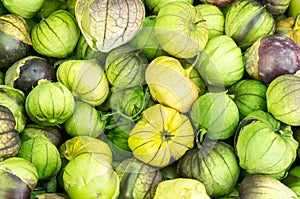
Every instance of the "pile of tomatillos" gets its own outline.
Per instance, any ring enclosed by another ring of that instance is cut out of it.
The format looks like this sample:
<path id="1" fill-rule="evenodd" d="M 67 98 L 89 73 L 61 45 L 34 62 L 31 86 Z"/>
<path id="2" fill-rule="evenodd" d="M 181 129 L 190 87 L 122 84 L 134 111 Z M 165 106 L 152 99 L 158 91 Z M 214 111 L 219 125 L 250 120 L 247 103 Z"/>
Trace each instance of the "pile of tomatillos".
<path id="1" fill-rule="evenodd" d="M 300 197 L 300 72 L 300 3 L 294 0 L 91 0 L 0 0 L 0 196 L 4 199 L 219 199 L 296 199 Z"/>

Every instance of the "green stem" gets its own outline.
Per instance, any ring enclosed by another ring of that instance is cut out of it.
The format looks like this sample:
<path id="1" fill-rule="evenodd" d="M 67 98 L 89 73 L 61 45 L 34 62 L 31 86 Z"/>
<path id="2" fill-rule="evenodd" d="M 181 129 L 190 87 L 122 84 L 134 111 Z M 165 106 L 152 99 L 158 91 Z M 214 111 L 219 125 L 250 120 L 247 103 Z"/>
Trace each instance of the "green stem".
<path id="1" fill-rule="evenodd" d="M 128 125 L 128 122 L 124 122 L 122 123 L 116 123 L 118 124 L 114 123 L 116 124 L 106 125 L 105 128 L 106 130 L 110 130 L 118 127 L 124 125 Z"/>
<path id="2" fill-rule="evenodd" d="M 233 100 L 235 99 L 235 95 L 233 94 L 228 94 L 228 97 Z"/>
<path id="3" fill-rule="evenodd" d="M 293 25 L 293 30 L 295 30 L 295 31 L 299 29 L 298 22 L 298 21 L 300 17 L 300 13 L 296 15 Z"/>
<path id="4" fill-rule="evenodd" d="M 203 129 L 201 129 L 197 131 L 196 136 L 196 144 L 198 149 L 201 148 L 204 138 L 204 136 L 207 132 L 207 130 Z"/>
<path id="5" fill-rule="evenodd" d="M 110 113 L 100 114 L 100 117 L 101 121 L 106 121 L 107 119 L 108 118 L 117 114 L 116 112 L 108 112 Z M 100 111 L 99 111 L 99 112 L 103 113 Z"/>
<path id="6" fill-rule="evenodd" d="M 205 19 L 201 19 L 195 22 L 193 22 L 194 25 L 198 25 L 199 23 L 206 22 L 206 20 Z"/>
<path id="7" fill-rule="evenodd" d="M 120 103 L 117 103 L 117 113 L 123 117 L 133 122 L 137 121 L 139 119 L 138 115 L 139 116 L 141 112 L 145 109 L 150 98 L 149 88 L 147 86 L 146 88 L 142 103 L 142 106 L 136 114 L 132 116 L 129 116 L 123 113 L 120 107 Z"/>

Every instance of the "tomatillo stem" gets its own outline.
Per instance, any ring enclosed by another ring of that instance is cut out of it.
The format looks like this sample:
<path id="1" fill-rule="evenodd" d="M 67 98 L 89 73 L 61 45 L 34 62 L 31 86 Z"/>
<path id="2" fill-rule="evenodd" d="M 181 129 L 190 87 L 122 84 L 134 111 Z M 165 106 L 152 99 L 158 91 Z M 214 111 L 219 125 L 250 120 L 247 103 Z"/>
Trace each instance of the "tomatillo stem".
<path id="1" fill-rule="evenodd" d="M 293 30 L 298 30 L 299 29 L 298 22 L 300 17 L 300 13 L 298 13 L 295 18 L 293 26 Z"/>

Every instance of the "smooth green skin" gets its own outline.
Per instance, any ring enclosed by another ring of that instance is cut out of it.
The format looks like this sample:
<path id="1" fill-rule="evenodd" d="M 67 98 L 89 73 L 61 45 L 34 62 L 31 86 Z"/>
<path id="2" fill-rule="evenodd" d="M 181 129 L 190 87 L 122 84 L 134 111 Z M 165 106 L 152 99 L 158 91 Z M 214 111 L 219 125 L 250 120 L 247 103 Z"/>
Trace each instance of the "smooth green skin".
<path id="1" fill-rule="evenodd" d="M 235 0 L 228 9 L 226 13 L 225 20 L 225 34 L 231 37 L 235 40 L 239 47 L 245 49 L 253 44 L 260 37 L 274 33 L 275 27 L 275 22 L 274 18 L 258 1 L 254 0 Z"/>
<path id="2" fill-rule="evenodd" d="M 23 181 L 32 189 L 37 185 L 38 179 L 38 174 L 37 169 L 34 164 L 33 164 L 29 161 L 23 158 L 19 157 L 12 157 L 0 162 L 0 170 L 4 170 L 9 172 L 15 175 L 21 179 Z"/>
<path id="3" fill-rule="evenodd" d="M 26 159 L 26 160 L 31 162 L 37 168 L 38 176 L 39 180 L 48 180 L 53 177 L 57 175 L 61 168 L 62 164 L 59 152 L 55 145 L 50 142 L 49 140 L 42 138 L 33 138 L 22 143 L 18 156 L 19 157 Z"/>
<path id="4" fill-rule="evenodd" d="M 87 103 L 80 101 L 76 100 L 78 101 L 75 101 L 75 109 L 71 117 L 67 119 L 64 123 L 64 126 L 66 131 L 71 137 L 80 136 L 88 136 L 96 138 L 97 137 L 104 132 L 105 125 L 105 121 L 102 121 L 101 118 L 100 112 L 97 111 L 94 106 L 91 105 Z"/>
<path id="5" fill-rule="evenodd" d="M 6 85 L 0 85 L 0 105 L 2 105 L 8 107 L 13 114 L 16 121 L 15 130 L 20 133 L 24 129 L 28 119 L 27 120 L 27 115 L 25 109 L 25 96 L 23 92 L 17 89 L 15 89 Z"/>
<path id="6" fill-rule="evenodd" d="M 232 136 L 234 133 L 239 121 L 239 113 L 238 109 L 236 105 L 230 97 L 223 92 L 219 93 L 207 93 L 199 97 L 192 106 L 191 110 L 189 112 L 192 120 L 198 130 L 201 130 L 201 134 L 206 134 L 211 139 L 216 140 L 221 139 L 226 139 Z"/>
<path id="7" fill-rule="evenodd" d="M 221 87 L 227 87 L 232 85 L 238 81 L 243 77 L 244 73 L 244 66 L 242 52 L 241 48 L 239 48 L 232 38 L 226 35 L 221 35 L 213 38 L 208 41 L 203 51 L 201 52 L 199 60 L 195 66 L 198 71 L 203 78 L 207 83 L 209 85 Z"/>
<path id="8" fill-rule="evenodd" d="M 2 0 L 2 2 L 6 9 L 12 13 L 16 14 L 25 18 L 31 18 L 41 9 L 43 5 L 46 0 L 26 0 L 28 1 L 20 0 Z"/>
<path id="9" fill-rule="evenodd" d="M 300 5 L 298 0 L 291 0 L 290 4 L 287 11 L 288 16 L 292 17 L 296 17 L 297 14 L 300 13 Z"/>
<path id="10" fill-rule="evenodd" d="M 258 110 L 249 115 L 241 121 L 237 130 L 235 146 L 237 156 L 239 157 L 239 165 L 250 174 L 255 174 L 259 173 L 271 176 L 277 179 L 279 179 L 285 176 L 286 172 L 297 157 L 298 142 L 293 138 L 293 134 L 290 126 L 281 123 L 273 118 L 269 113 Z"/>
<path id="11" fill-rule="evenodd" d="M 68 163 L 64 169 L 63 176 L 64 187 L 68 195 L 72 199 L 83 199 L 81 198 L 90 199 L 94 199 L 99 197 L 102 199 L 114 199 L 118 197 L 119 193 L 119 178 L 115 172 L 110 164 L 104 164 L 104 162 L 98 159 L 90 153 L 86 153 L 78 156 L 73 159 Z"/>
<path id="12" fill-rule="evenodd" d="M 34 26 L 31 32 L 32 45 L 35 50 L 42 55 L 50 57 L 59 58 L 64 58 L 68 56 L 73 52 L 75 48 L 80 36 L 80 30 L 78 26 L 74 16 L 70 12 L 63 10 L 57 10 Z"/>
<path id="13" fill-rule="evenodd" d="M 267 110 L 266 99 L 266 94 L 267 86 L 263 83 L 260 81 L 252 79 L 242 79 L 233 85 L 229 88 L 228 89 L 228 93 L 232 98 L 236 104 L 239 110 L 240 114 L 240 119 L 244 118 L 246 116 L 256 110 L 260 110 L 265 111 Z"/>
<path id="14" fill-rule="evenodd" d="M 300 126 L 300 120 L 299 116 L 300 112 L 299 106 L 300 106 L 299 100 L 300 90 L 298 89 L 300 85 L 300 77 L 295 75 L 287 74 L 278 77 L 273 80 L 269 85 L 266 94 L 267 110 L 278 120 L 284 123 L 294 126 Z"/>
<path id="15" fill-rule="evenodd" d="M 196 9 L 193 5 L 184 1 L 175 1 L 161 8 L 157 16 L 155 27 L 155 35 L 159 43 L 163 50 L 172 55 L 178 58 L 192 58 L 196 56 L 202 50 L 203 50 L 208 40 L 208 31 L 207 26 L 200 13 Z"/>
<path id="16" fill-rule="evenodd" d="M 224 34 L 225 26 L 225 19 L 224 15 L 220 9 L 216 6 L 212 4 L 199 4 L 195 6 L 195 7 L 201 14 L 206 22 L 208 30 L 208 39 L 210 39 L 216 36 L 222 35 Z"/>
<path id="17" fill-rule="evenodd" d="M 94 60 L 67 60 L 62 63 L 58 68 L 56 74 L 57 80 L 66 86 L 70 90 L 72 94 L 75 98 L 88 103 L 94 106 L 97 106 L 103 103 L 107 97 L 109 93 L 109 83 L 107 79 L 106 74 L 101 66 Z"/>
<path id="18" fill-rule="evenodd" d="M 168 3 L 171 3 L 177 1 L 183 1 L 191 4 L 192 5 L 194 1 L 195 0 L 144 0 L 146 5 L 150 11 L 156 14 L 157 14 L 162 7 Z"/>
<path id="19" fill-rule="evenodd" d="M 177 170 L 180 176 L 188 178 L 192 178 L 196 179 L 204 184 L 208 195 L 213 198 L 227 194 L 231 193 L 235 187 L 237 183 L 239 176 L 240 172 L 240 168 L 234 150 L 232 146 L 221 141 L 217 142 L 212 142 L 208 141 L 203 143 L 203 145 L 189 152 L 184 156 L 179 161 L 177 165 Z"/>
<path id="20" fill-rule="evenodd" d="M 74 110 L 75 106 L 75 101 L 72 94 L 62 83 L 58 82 L 45 82 L 38 85 L 30 92 L 26 98 L 25 103 L 25 108 L 27 113 L 31 120 L 42 126 L 53 126 L 57 124 L 61 124 L 65 122 L 72 114 Z"/>

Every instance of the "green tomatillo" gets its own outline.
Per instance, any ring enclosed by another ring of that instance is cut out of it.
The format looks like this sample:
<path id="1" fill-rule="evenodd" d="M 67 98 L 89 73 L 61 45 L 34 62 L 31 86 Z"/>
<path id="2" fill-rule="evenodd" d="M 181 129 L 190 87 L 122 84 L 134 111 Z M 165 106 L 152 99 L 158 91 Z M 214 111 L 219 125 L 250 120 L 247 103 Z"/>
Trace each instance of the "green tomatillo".
<path id="1" fill-rule="evenodd" d="M 191 58 L 196 56 L 200 51 L 204 49 L 208 39 L 208 30 L 207 25 L 204 19 L 199 11 L 191 4 L 187 2 L 183 1 L 175 1 L 164 6 L 158 11 L 155 27 L 155 35 L 159 43 L 163 50 L 172 55 L 179 58 Z"/>

